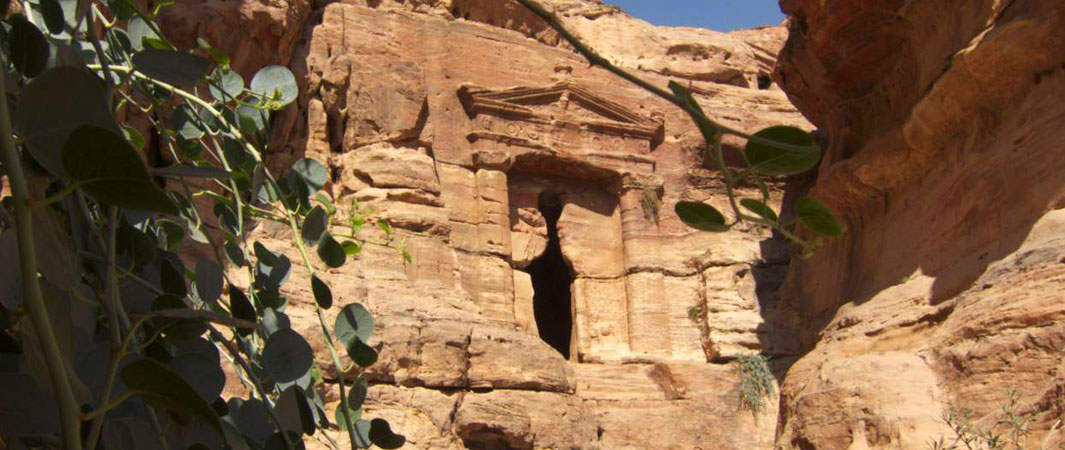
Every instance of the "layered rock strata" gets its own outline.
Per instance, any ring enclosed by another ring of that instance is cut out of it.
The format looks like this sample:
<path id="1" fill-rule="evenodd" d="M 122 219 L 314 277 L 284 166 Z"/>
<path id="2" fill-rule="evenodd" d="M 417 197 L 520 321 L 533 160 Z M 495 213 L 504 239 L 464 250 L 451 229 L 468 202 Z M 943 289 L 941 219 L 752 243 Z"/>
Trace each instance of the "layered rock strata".
<path id="1" fill-rule="evenodd" d="M 1065 125 L 1065 8 L 1056 0 L 886 2 L 785 0 L 780 3 L 791 16 L 789 39 L 776 74 L 795 103 L 831 140 L 812 193 L 832 204 L 848 221 L 849 233 L 806 261 L 794 261 L 780 295 L 780 317 L 789 317 L 799 352 L 805 354 L 784 376 L 779 449 L 922 448 L 941 436 L 953 438 L 942 418 L 949 410 L 972 410 L 978 427 L 993 430 L 1012 389 L 1017 393 L 1016 413 L 1031 416 L 1026 448 L 1054 448 L 1062 436 L 1048 432 L 1062 416 L 1062 350 L 1065 338 L 1061 289 L 1065 274 L 1062 219 Z"/>
<path id="2" fill-rule="evenodd" d="M 302 90 L 298 102 L 273 118 L 273 149 L 268 157 L 279 169 L 304 156 L 323 161 L 334 175 L 326 190 L 344 214 L 355 204 L 390 223 L 395 231 L 390 244 L 378 229 L 363 231 L 368 242 L 356 263 L 321 274 L 342 303 L 362 302 L 376 314 L 381 359 L 366 375 L 372 383 L 366 414 L 386 417 L 408 437 L 408 448 L 758 448 L 772 445 L 776 399 L 757 416 L 739 406 L 737 371 L 726 361 L 774 347 L 766 322 L 788 258 L 785 249 L 763 230 L 748 229 L 726 234 L 697 233 L 685 228 L 671 211 L 678 200 L 726 201 L 718 177 L 701 166 L 701 137 L 680 110 L 585 63 L 546 26 L 512 2 L 470 0 L 315 3 L 297 0 L 289 2 L 188 2 L 163 20 L 177 42 L 199 34 L 233 55 L 233 66 L 246 76 L 266 64 L 287 64 L 296 74 Z M 670 77 L 688 82 L 702 103 L 725 123 L 750 132 L 779 122 L 810 127 L 767 78 L 784 33 L 774 28 L 726 34 L 706 30 L 657 28 L 597 2 L 559 1 L 552 4 L 571 28 L 615 62 L 663 86 Z M 287 292 L 293 326 L 313 339 L 319 332 L 306 282 L 295 269 Z M 543 281 L 533 267 L 546 255 L 550 240 L 556 238 L 564 279 Z M 563 310 L 544 312 L 535 292 L 551 288 L 543 283 L 571 283 Z M 263 225 L 254 236 L 272 248 L 286 248 L 285 231 Z M 571 322 L 554 349 L 539 336 L 560 326 L 550 314 L 566 316 Z M 542 198 L 557 201 L 557 219 L 546 211 Z M 783 201 L 783 183 L 774 182 L 773 203 Z M 413 258 L 406 264 L 395 249 L 401 242 Z M 332 366 L 320 352 L 321 368 Z"/>
<path id="3" fill-rule="evenodd" d="M 806 449 L 925 448 L 930 440 L 952 436 L 941 417 L 952 409 L 972 409 L 980 427 L 994 426 L 998 410 L 1014 387 L 1020 412 L 1032 415 L 1030 444 L 1056 445 L 1061 437 L 1049 431 L 1062 415 L 1062 235 L 1065 56 L 1065 8 L 1056 0 L 882 2 L 866 0 L 782 0 L 788 27 L 731 32 L 653 27 L 596 1 L 553 0 L 564 22 L 612 61 L 660 85 L 673 78 L 686 82 L 716 119 L 747 132 L 780 123 L 820 129 L 827 152 L 815 178 L 773 182 L 772 201 L 778 206 L 806 189 L 838 211 L 849 230 L 809 259 L 789 258 L 788 249 L 759 229 L 711 235 L 691 232 L 671 212 L 677 200 L 698 200 L 724 206 L 721 180 L 701 163 L 701 137 L 678 110 L 584 63 L 550 28 L 512 2 L 491 0 L 381 0 L 265 2 L 186 1 L 163 21 L 178 43 L 199 34 L 232 54 L 235 67 L 247 76 L 265 64 L 286 64 L 297 73 L 302 90 L 298 103 L 275 117 L 272 160 L 280 168 L 303 156 L 325 161 L 334 175 L 327 191 L 341 208 L 372 207 L 397 230 L 391 246 L 373 230 L 358 263 L 324 275 L 342 302 L 363 302 L 377 315 L 382 360 L 367 373 L 373 385 L 367 414 L 385 416 L 410 438 L 409 448 L 759 448 Z M 737 406 L 737 374 L 727 360 L 757 351 L 774 355 L 782 396 L 757 418 Z M 557 325 L 537 313 L 538 272 L 555 244 L 569 289 L 568 324 L 549 344 L 539 337 Z M 306 280 L 294 279 L 289 292 L 293 324 L 316 336 Z M 256 237 L 280 246 L 288 240 L 282 231 L 263 226 Z M 403 241 L 414 260 L 405 264 L 394 247 Z"/>

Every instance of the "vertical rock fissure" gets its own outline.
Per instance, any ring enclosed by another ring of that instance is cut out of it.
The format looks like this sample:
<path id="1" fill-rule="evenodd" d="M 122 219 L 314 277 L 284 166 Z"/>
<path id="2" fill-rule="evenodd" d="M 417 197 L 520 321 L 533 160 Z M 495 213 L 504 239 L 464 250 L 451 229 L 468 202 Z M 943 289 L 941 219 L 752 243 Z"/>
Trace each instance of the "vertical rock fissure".
<path id="1" fill-rule="evenodd" d="M 563 203 L 557 194 L 545 193 L 540 195 L 538 208 L 547 223 L 548 239 L 546 251 L 528 266 L 527 270 L 531 277 L 534 292 L 533 301 L 534 316 L 540 337 L 568 359 L 570 355 L 572 328 L 573 324 L 571 290 L 573 275 L 562 254 L 558 230 L 558 222 L 562 212 Z"/>

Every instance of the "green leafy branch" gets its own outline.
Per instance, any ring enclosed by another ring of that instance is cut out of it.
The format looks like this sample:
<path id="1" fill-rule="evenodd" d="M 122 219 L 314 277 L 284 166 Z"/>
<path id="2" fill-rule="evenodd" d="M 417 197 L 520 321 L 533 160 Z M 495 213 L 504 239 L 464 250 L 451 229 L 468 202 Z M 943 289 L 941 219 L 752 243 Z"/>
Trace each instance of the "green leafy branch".
<path id="1" fill-rule="evenodd" d="M 226 427 L 240 426 L 238 435 L 254 448 L 301 448 L 298 438 L 329 426 L 321 396 L 312 386 L 321 380 L 308 341 L 289 327 L 282 287 L 292 267 L 287 257 L 249 239 L 249 226 L 257 220 L 272 220 L 288 226 L 310 278 L 322 332 L 337 374 L 341 401 L 335 417 L 357 448 L 402 446 L 406 439 L 392 432 L 386 420 L 361 420 L 366 384 L 360 372 L 377 361 L 377 350 L 367 344 L 374 328 L 371 314 L 359 304 L 345 305 L 331 328 L 322 312 L 332 306 L 332 292 L 319 275 L 308 249 L 316 247 L 319 259 L 329 268 L 338 268 L 363 248 L 357 233 L 366 219 L 357 209 L 348 216 L 352 233 L 340 244 L 329 234 L 336 208 L 320 191 L 328 181 L 323 165 L 307 158 L 296 162 L 284 177 L 275 178 L 266 167 L 269 116 L 295 100 L 298 90 L 293 73 L 280 65 L 260 69 L 249 85 L 229 67 L 229 58 L 200 39 L 196 50 L 180 51 L 163 37 L 152 20 L 169 1 L 154 2 L 149 13 L 130 0 L 83 1 L 29 0 L 24 8 L 28 16 L 8 16 L 4 58 L 19 85 L 12 119 L 3 104 L 7 97 L 0 83 L 0 160 L 12 186 L 14 215 L 4 209 L 3 237 L 15 232 L 20 255 L 22 299 L 41 345 L 57 402 L 64 448 L 82 449 L 82 421 L 89 422 L 86 447 L 124 448 L 103 425 L 129 427 L 109 419 L 111 412 L 137 398 L 152 407 L 143 409 L 155 435 L 166 448 L 169 430 L 185 422 L 173 417 L 194 418 L 224 442 L 237 446 Z M 31 221 L 35 210 L 64 212 L 80 224 L 70 226 L 77 249 L 61 249 L 74 255 L 87 270 L 76 270 L 76 282 L 91 292 L 70 295 L 99 310 L 97 332 L 110 334 L 109 364 L 98 401 L 79 407 L 72 395 L 73 357 L 60 350 L 40 286 L 53 282 L 48 260 L 35 248 Z M 210 382 L 219 375 L 218 346 L 239 366 L 238 376 L 254 386 L 249 403 L 261 405 L 269 424 L 233 419 L 241 403 L 219 406 L 222 386 Z M 201 258 L 189 269 L 175 252 L 186 238 L 211 247 L 213 258 Z M 22 166 L 35 164 L 50 186 L 44 198 L 30 196 Z M 120 113 L 146 118 L 155 139 L 149 140 L 133 127 L 115 122 Z M 146 167 L 139 152 L 159 152 L 166 148 L 174 164 L 163 167 Z M 212 200 L 216 225 L 208 225 L 194 199 Z M 227 266 L 248 272 L 248 285 L 240 288 L 223 269 Z M 204 362 L 184 347 L 201 343 L 216 352 Z M 126 311 L 147 294 L 150 312 Z M 336 347 L 343 344 L 354 365 L 343 367 Z M 155 177 L 177 182 L 177 189 L 162 189 Z M 349 392 L 343 375 L 354 371 L 359 373 Z M 94 242 L 83 242 L 74 227 L 82 225 Z M 389 224 L 377 220 L 390 245 L 393 239 Z M 129 293 L 123 281 L 138 285 L 146 294 Z M 111 397 L 119 378 L 128 390 Z M 8 427 L 0 420 L 0 435 L 9 440 Z M 401 243 L 398 250 L 409 263 L 409 256 Z M 298 427 L 281 419 L 298 417 Z M 37 26 L 47 24 L 48 38 Z M 311 193 L 320 205 L 311 207 Z"/>

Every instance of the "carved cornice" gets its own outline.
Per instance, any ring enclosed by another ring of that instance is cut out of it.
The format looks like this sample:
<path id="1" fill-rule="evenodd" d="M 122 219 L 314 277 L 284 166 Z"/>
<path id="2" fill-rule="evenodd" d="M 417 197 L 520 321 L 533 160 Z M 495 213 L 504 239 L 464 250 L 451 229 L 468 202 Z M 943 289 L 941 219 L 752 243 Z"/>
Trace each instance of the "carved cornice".
<path id="1" fill-rule="evenodd" d="M 606 99 L 570 82 L 563 82 L 551 86 L 535 88 L 523 87 L 500 90 L 490 90 L 470 85 L 462 85 L 457 93 L 468 115 L 472 118 L 480 114 L 486 114 L 534 123 L 550 125 L 572 124 L 591 131 L 603 134 L 638 138 L 650 141 L 652 149 L 662 142 L 665 128 L 661 122 L 642 116 L 615 102 Z M 567 103 L 575 103 L 592 114 L 595 118 L 582 117 L 566 113 Z M 534 109 L 533 105 L 551 105 L 562 102 L 563 108 L 550 113 L 551 107 Z"/>

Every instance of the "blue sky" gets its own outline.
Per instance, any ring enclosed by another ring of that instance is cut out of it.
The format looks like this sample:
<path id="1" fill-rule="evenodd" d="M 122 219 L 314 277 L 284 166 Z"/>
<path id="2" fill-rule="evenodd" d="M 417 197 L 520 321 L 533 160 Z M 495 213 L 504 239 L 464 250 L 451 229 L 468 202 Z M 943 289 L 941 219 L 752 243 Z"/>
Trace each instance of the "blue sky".
<path id="1" fill-rule="evenodd" d="M 619 5 L 626 13 L 656 25 L 700 27 L 723 31 L 766 25 L 777 25 L 784 17 L 779 8 L 777 0 L 605 0 L 606 3 Z"/>

